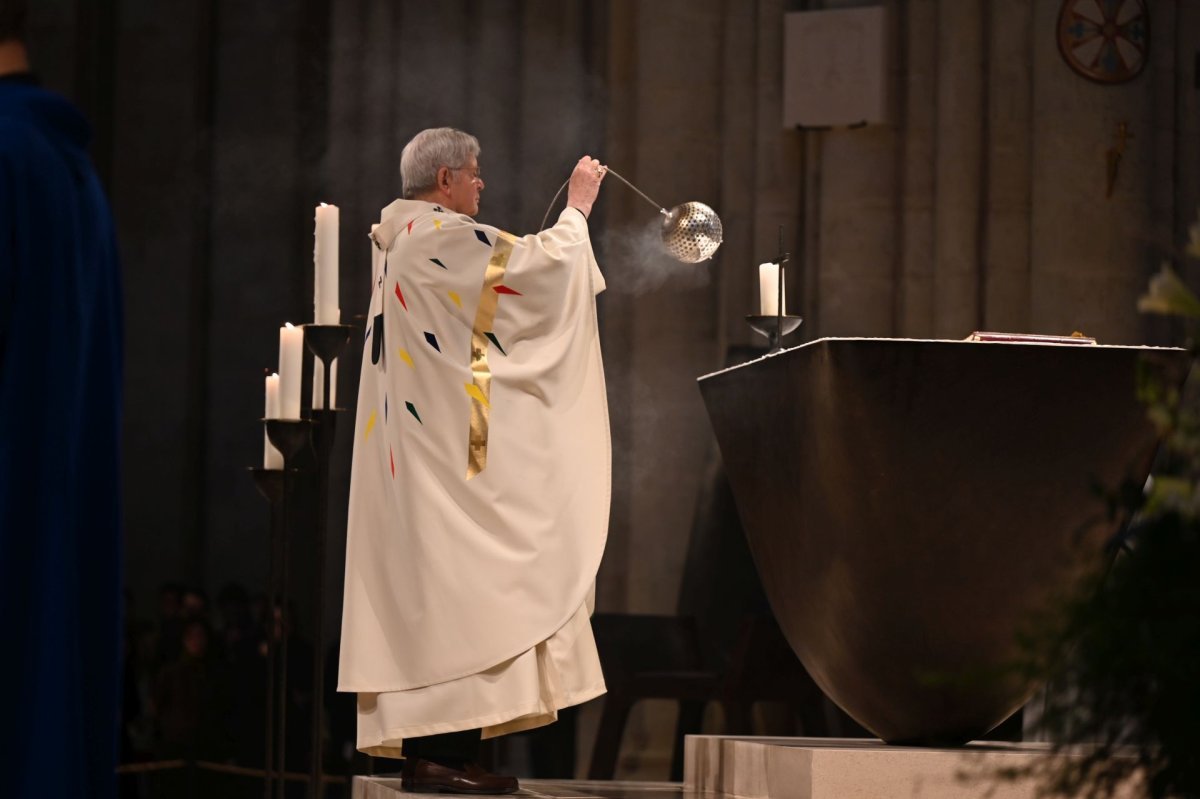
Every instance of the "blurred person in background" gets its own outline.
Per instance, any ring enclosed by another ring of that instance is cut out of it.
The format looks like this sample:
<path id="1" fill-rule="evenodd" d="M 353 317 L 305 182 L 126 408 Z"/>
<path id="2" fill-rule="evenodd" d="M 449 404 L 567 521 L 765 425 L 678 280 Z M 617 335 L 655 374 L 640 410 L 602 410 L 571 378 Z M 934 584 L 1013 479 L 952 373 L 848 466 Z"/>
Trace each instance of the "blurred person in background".
<path id="1" fill-rule="evenodd" d="M 0 0 L 0 610 L 11 643 L 0 663 L 0 682 L 10 694 L 0 747 L 5 796 L 95 798 L 115 796 L 122 639 L 121 604 L 120 452 L 122 357 L 122 316 L 119 262 L 109 205 L 87 152 L 92 131 L 69 101 L 39 86 L 26 49 L 26 0 Z"/>
<path id="2" fill-rule="evenodd" d="M 38 85 L 25 44 L 26 1 L 0 0 L 0 615 L 8 626 L 6 654 L 0 661 L 0 683 L 14 697 L 0 734 L 6 797 L 66 797 L 90 799 L 115 796 L 120 704 L 121 588 L 120 462 L 122 329 L 120 273 L 112 217 L 88 153 L 91 128 L 71 103 Z"/>

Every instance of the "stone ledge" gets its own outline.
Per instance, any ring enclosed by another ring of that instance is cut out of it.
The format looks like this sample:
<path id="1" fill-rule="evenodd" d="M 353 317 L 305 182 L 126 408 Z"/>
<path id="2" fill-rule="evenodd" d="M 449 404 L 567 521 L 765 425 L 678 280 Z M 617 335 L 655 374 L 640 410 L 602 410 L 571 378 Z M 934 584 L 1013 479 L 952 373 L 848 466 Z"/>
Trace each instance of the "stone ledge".
<path id="1" fill-rule="evenodd" d="M 1049 746 L 1039 743 L 976 743 L 957 748 L 897 747 L 872 739 L 773 738 L 710 736 L 688 736 L 685 743 L 684 789 L 687 793 L 754 799 L 1037 799 L 1040 785 L 1033 777 L 1002 778 L 1001 770 L 1025 768 L 1047 762 Z M 1132 780 L 1115 793 L 1116 799 L 1132 799 L 1142 794 L 1140 780 Z"/>

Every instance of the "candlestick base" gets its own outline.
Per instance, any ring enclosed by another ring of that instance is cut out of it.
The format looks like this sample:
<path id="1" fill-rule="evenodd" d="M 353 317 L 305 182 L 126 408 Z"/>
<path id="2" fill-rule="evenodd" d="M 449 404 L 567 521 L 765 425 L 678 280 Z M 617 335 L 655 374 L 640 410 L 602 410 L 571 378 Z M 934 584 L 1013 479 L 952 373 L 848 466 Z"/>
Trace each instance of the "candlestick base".
<path id="1" fill-rule="evenodd" d="M 803 320 L 801 316 L 787 315 L 747 315 L 745 319 L 751 328 L 768 339 L 769 351 L 773 352 L 781 349 L 781 341 L 782 337 L 790 334 L 798 328 Z"/>

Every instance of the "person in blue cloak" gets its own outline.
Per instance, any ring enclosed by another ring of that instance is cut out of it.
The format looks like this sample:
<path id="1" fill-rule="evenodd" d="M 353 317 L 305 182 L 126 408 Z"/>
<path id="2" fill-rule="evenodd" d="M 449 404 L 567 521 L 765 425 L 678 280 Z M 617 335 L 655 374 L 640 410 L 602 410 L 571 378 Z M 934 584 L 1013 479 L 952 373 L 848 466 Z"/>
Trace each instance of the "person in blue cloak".
<path id="1" fill-rule="evenodd" d="M 115 797 L 121 628 L 120 427 L 121 420 L 122 316 L 119 266 L 110 211 L 86 150 L 91 133 L 82 115 L 64 98 L 40 88 L 29 67 L 25 44 L 26 0 L 0 0 L 0 642 L 0 685 L 6 698 L 0 736 L 0 768 L 6 797 Z"/>

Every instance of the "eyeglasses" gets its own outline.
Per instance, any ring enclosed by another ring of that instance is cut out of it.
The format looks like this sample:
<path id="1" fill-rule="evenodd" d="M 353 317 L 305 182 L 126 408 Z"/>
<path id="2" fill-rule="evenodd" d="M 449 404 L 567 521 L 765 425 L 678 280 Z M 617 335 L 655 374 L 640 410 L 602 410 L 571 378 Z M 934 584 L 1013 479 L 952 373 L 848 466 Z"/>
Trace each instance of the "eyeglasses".
<path id="1" fill-rule="evenodd" d="M 482 183 L 481 172 L 480 167 L 470 167 L 464 166 L 462 167 L 450 167 L 450 171 L 467 171 L 471 180 L 474 181 L 478 181 Z"/>

